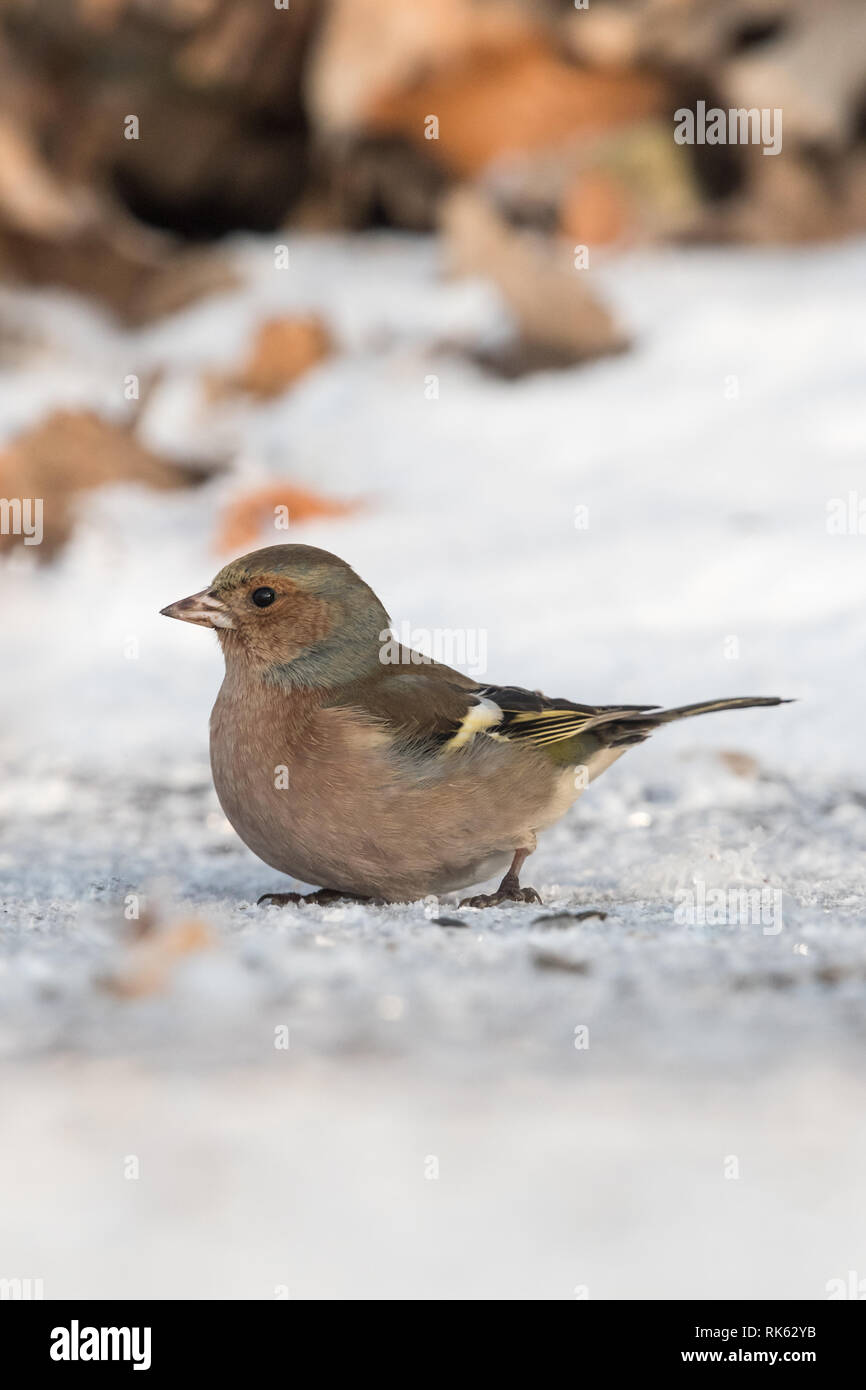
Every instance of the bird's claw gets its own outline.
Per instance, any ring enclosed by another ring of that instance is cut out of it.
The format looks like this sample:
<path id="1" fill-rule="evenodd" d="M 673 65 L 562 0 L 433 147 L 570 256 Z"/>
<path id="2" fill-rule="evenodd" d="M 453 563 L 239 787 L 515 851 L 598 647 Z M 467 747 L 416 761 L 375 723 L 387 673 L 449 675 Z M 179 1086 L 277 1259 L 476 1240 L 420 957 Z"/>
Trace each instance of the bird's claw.
<path id="1" fill-rule="evenodd" d="M 339 890 L 322 889 L 306 894 L 301 894 L 296 892 L 276 893 L 265 894 L 257 900 L 257 906 L 284 906 L 292 904 L 319 905 L 330 905 L 340 902 L 350 902 L 367 901 L 364 899 Z"/>
<path id="2" fill-rule="evenodd" d="M 504 889 L 500 887 L 495 893 L 477 895 L 460 901 L 459 907 L 484 908 L 496 906 L 503 903 L 512 902 L 543 905 L 542 900 L 538 893 L 531 887 L 522 888 L 518 887 L 513 889 L 509 888 Z"/>

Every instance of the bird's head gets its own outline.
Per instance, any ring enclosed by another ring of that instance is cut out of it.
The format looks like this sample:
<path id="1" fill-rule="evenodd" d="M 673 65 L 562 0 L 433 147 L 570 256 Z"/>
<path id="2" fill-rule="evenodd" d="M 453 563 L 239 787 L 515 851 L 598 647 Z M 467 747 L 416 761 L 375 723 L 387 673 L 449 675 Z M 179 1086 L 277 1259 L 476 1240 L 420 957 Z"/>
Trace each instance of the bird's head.
<path id="1" fill-rule="evenodd" d="M 374 593 L 343 560 L 329 552 L 306 545 L 290 544 L 266 547 L 236 559 L 222 569 L 207 589 L 161 609 L 163 615 L 216 629 L 228 666 L 241 665 L 265 678 L 293 686 L 334 686 L 350 681 L 377 667 L 383 632 L 389 628 L 389 617 Z"/>

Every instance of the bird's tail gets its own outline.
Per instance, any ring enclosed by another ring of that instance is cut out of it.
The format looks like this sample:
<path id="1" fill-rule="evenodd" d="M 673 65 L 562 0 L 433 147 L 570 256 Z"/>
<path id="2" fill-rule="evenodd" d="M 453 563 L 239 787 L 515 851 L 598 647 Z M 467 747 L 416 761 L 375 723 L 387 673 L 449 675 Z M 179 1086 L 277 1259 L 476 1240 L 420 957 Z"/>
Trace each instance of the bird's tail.
<path id="1" fill-rule="evenodd" d="M 617 713 L 613 712 L 592 723 L 591 727 L 602 736 L 607 746 L 618 746 L 642 741 L 656 728 L 664 724 L 716 711 L 764 706 L 774 706 L 793 701 L 779 697 L 735 697 L 702 702 L 668 709 L 651 710 Z"/>

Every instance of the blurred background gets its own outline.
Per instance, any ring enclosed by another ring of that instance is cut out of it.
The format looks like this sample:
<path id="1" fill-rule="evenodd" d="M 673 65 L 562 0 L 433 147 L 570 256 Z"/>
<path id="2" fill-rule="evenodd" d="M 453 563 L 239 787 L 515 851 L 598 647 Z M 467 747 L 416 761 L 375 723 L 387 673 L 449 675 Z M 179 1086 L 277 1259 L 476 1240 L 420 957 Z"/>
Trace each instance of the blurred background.
<path id="1" fill-rule="evenodd" d="M 866 10 L 855 0 L 416 0 L 0 0 L 0 1085 L 0 1278 L 52 1297 L 451 1298 L 837 1297 L 866 1295 L 864 1046 L 866 762 L 862 732 L 866 519 Z M 206 724 L 223 668 L 213 636 L 158 617 L 239 553 L 286 539 L 323 546 L 347 558 L 382 598 L 402 639 L 479 676 L 590 702 L 676 703 L 728 695 L 784 695 L 799 703 L 685 723 L 632 751 L 542 841 L 529 874 L 546 907 L 461 912 L 454 898 L 389 908 L 258 909 L 259 894 L 295 886 L 253 858 L 225 821 L 210 785 Z M 743 109 L 772 115 L 780 145 L 676 141 L 677 111 Z M 682 893 L 769 892 L 774 920 L 683 920 Z"/>

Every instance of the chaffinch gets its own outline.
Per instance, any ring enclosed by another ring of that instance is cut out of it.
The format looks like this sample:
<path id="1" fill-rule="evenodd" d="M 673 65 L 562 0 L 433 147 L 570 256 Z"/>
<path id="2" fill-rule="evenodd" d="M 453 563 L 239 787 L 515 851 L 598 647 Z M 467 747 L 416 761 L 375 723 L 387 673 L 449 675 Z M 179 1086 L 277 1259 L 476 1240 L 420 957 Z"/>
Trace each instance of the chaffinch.
<path id="1" fill-rule="evenodd" d="M 642 705 L 589 706 L 516 687 L 483 684 L 395 642 L 385 610 L 373 591 L 337 556 L 310 546 L 289 543 L 257 550 L 226 565 L 207 589 L 161 610 L 164 615 L 216 629 L 227 671 L 211 716 L 210 749 L 214 786 L 226 816 L 244 842 L 269 865 L 304 882 L 324 885 L 319 892 L 268 894 L 260 902 L 330 902 L 345 896 L 391 902 L 448 892 L 504 873 L 497 891 L 464 900 L 466 907 L 541 900 L 533 888 L 519 886 L 520 871 L 540 832 L 562 816 L 588 783 L 661 724 L 712 711 L 785 703 L 776 697 L 720 699 L 671 709 Z"/>

